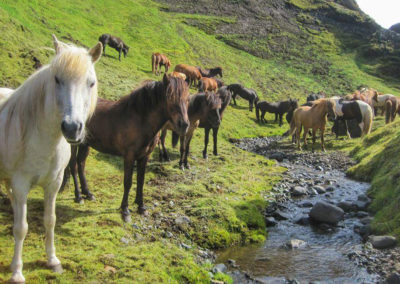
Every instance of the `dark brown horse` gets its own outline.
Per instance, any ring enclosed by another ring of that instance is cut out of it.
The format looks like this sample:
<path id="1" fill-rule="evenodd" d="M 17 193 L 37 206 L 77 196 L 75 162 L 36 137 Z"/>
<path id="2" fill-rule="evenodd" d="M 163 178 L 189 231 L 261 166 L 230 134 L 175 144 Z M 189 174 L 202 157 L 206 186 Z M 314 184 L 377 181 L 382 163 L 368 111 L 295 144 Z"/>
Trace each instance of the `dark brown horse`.
<path id="1" fill-rule="evenodd" d="M 169 59 L 168 59 L 166 55 L 158 53 L 153 53 L 152 56 L 152 72 L 157 75 L 159 75 L 161 72 L 161 68 L 163 65 L 165 69 L 165 73 L 167 73 L 171 65 L 171 63 Z"/>
<path id="2" fill-rule="evenodd" d="M 181 135 L 185 134 L 189 125 L 187 113 L 189 91 L 186 83 L 181 79 L 164 75 L 163 80 L 159 82 L 155 81 L 149 81 L 128 95 L 115 102 L 102 99 L 99 99 L 94 115 L 86 126 L 89 134 L 84 144 L 79 145 L 78 149 L 73 150 L 69 166 L 75 182 L 75 201 L 81 201 L 76 175 L 77 165 L 83 194 L 90 199 L 93 195 L 89 192 L 84 173 L 86 159 L 89 153 L 89 146 L 100 152 L 124 157 L 124 194 L 121 205 L 123 221 L 130 221 L 130 212 L 128 208 L 128 197 L 132 182 L 132 177 L 135 160 L 137 162 L 137 189 L 135 202 L 138 206 L 138 213 L 143 214 L 145 210 L 143 203 L 143 187 L 146 167 L 149 157 L 157 143 L 159 137 L 158 133 L 167 121 L 171 122 L 173 129 Z"/>
<path id="3" fill-rule="evenodd" d="M 213 153 L 214 155 L 218 155 L 217 143 L 217 139 L 219 127 L 213 127 L 213 126 L 208 120 L 204 120 L 200 120 L 199 128 L 204 128 L 205 132 L 204 147 L 203 153 L 203 157 L 205 160 L 208 156 L 207 155 L 207 148 L 209 140 L 209 135 L 211 128 L 213 131 Z M 221 107 L 219 111 L 220 116 L 220 120 L 222 121 L 223 115 L 225 110 L 229 104 L 231 99 L 231 94 L 229 90 L 228 91 L 227 86 L 223 86 L 218 90 L 217 94 L 221 100 Z"/>
<path id="4" fill-rule="evenodd" d="M 238 105 L 236 103 L 236 96 L 238 95 L 243 98 L 249 101 L 249 111 L 253 111 L 253 106 L 257 103 L 259 99 L 255 91 L 256 90 L 246 88 L 243 86 L 239 84 L 231 84 L 229 85 L 228 86 L 228 90 L 231 92 L 234 105 Z"/>
<path id="5" fill-rule="evenodd" d="M 189 129 L 185 135 L 180 135 L 174 131 L 173 132 L 173 147 L 175 147 L 178 141 L 179 136 L 180 136 L 180 160 L 179 165 L 181 169 L 190 168 L 187 158 L 188 156 L 190 144 L 193 134 L 199 125 L 200 121 L 202 121 L 215 128 L 219 127 L 220 121 L 220 117 L 221 99 L 215 93 L 208 92 L 196 94 L 190 97 L 188 109 L 188 115 L 190 123 Z M 173 130 L 171 126 L 168 122 L 163 128 L 160 140 L 162 151 L 160 149 L 160 160 L 170 160 L 165 146 L 165 139 L 168 129 Z"/>
<path id="6" fill-rule="evenodd" d="M 124 55 L 125 58 L 129 50 L 129 46 L 126 45 L 120 38 L 113 36 L 109 34 L 103 34 L 99 37 L 99 41 L 103 44 L 103 53 L 105 56 L 105 48 L 107 44 L 111 47 L 115 49 L 119 52 L 119 61 L 121 61 L 121 51 Z"/>
<path id="7" fill-rule="evenodd" d="M 385 118 L 386 124 L 393 122 L 396 116 L 398 107 L 399 107 L 399 103 L 397 98 L 393 96 L 394 97 L 388 97 L 385 102 L 385 111 L 386 113 Z"/>
<path id="8" fill-rule="evenodd" d="M 267 123 L 267 122 L 264 117 L 266 112 L 273 113 L 275 114 L 275 122 L 277 122 L 279 116 L 279 125 L 282 126 L 282 118 L 284 114 L 290 111 L 294 111 L 298 106 L 298 101 L 296 100 L 288 99 L 290 100 L 273 103 L 269 103 L 266 101 L 260 101 L 255 104 L 256 110 L 256 116 L 257 122 L 261 121 Z M 259 113 L 259 112 L 261 111 L 261 117 Z"/>
<path id="9" fill-rule="evenodd" d="M 221 67 L 217 67 L 208 69 L 197 66 L 196 68 L 198 69 L 202 76 L 203 77 L 214 77 L 218 75 L 220 75 L 221 79 L 223 77 L 222 74 L 222 69 Z"/>

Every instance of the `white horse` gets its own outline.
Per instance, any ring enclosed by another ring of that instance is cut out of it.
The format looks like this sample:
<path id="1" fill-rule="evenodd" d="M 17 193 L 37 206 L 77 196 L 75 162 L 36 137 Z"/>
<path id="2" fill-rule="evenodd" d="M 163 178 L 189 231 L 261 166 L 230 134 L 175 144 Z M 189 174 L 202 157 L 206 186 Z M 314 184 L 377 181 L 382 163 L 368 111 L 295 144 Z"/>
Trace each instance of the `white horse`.
<path id="1" fill-rule="evenodd" d="M 11 95 L 14 91 L 13 89 L 5 88 L 0 88 L 0 105 L 4 103 Z"/>
<path id="2" fill-rule="evenodd" d="M 62 272 L 62 266 L 55 253 L 54 240 L 54 229 L 56 220 L 55 209 L 56 196 L 63 177 L 63 172 L 67 165 L 70 158 L 70 144 L 76 144 L 82 141 L 85 135 L 85 123 L 95 109 L 97 98 L 97 80 L 93 64 L 100 58 L 102 51 L 102 43 L 98 44 L 88 51 L 84 49 L 62 43 L 53 35 L 54 44 L 56 52 L 55 57 L 49 65 L 43 67 L 33 74 L 17 89 L 11 95 L 0 107 L 0 180 L 5 182 L 14 212 L 14 222 L 13 233 L 15 241 L 14 256 L 11 265 L 12 274 L 10 282 L 25 282 L 22 272 L 22 247 L 28 229 L 27 218 L 27 196 L 32 186 L 38 185 L 44 188 L 44 211 L 45 243 L 47 258 L 47 265 L 57 272 Z"/>

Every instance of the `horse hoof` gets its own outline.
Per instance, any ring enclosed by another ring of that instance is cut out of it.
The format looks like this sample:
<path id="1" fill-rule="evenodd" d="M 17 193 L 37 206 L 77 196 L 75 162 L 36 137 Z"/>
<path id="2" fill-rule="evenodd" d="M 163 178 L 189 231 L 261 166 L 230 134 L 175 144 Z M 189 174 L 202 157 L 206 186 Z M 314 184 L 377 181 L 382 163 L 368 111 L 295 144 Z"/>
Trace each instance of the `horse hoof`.
<path id="1" fill-rule="evenodd" d="M 208 155 L 207 154 L 203 154 L 203 158 L 206 159 L 208 159 Z"/>
<path id="2" fill-rule="evenodd" d="M 190 170 L 188 169 L 190 169 L 190 165 L 189 164 L 185 164 L 186 169 Z"/>
<path id="3" fill-rule="evenodd" d="M 53 266 L 50 266 L 50 269 L 55 273 L 61 274 L 63 273 L 63 269 L 61 263 Z"/>
<path id="4" fill-rule="evenodd" d="M 84 204 L 84 199 L 81 197 L 77 198 L 76 199 L 75 197 L 74 202 L 82 205 Z"/>
<path id="5" fill-rule="evenodd" d="M 8 282 L 9 283 L 25 283 L 25 279 L 21 272 L 17 272 L 19 273 L 14 273 Z"/>
<path id="6" fill-rule="evenodd" d="M 216 156 L 218 156 L 218 152 L 216 152 L 212 153 Z"/>
<path id="7" fill-rule="evenodd" d="M 92 194 L 88 194 L 90 195 L 85 196 L 85 199 L 91 201 L 95 201 L 96 200 L 94 195 Z"/>
<path id="8" fill-rule="evenodd" d="M 148 212 L 145 207 L 138 207 L 138 214 L 146 216 L 148 216 Z"/>
<path id="9" fill-rule="evenodd" d="M 123 222 L 127 223 L 131 223 L 132 220 L 131 217 L 130 213 L 128 214 L 121 213 L 123 214 L 122 215 Z"/>

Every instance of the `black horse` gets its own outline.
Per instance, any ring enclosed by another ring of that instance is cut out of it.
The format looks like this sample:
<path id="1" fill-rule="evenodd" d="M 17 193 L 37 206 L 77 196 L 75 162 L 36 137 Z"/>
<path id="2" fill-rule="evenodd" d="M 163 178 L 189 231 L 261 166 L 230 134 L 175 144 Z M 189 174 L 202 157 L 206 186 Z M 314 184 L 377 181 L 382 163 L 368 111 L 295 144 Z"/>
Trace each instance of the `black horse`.
<path id="1" fill-rule="evenodd" d="M 204 128 L 205 132 L 204 146 L 203 155 L 204 160 L 208 157 L 207 152 L 207 148 L 209 140 L 209 135 L 211 128 L 213 131 L 213 153 L 214 155 L 218 155 L 217 143 L 217 138 L 219 127 L 214 127 L 209 123 L 211 122 L 201 119 L 200 122 L 199 126 L 200 128 Z M 220 113 L 220 120 L 222 121 L 224 111 L 229 104 L 231 99 L 231 94 L 227 87 L 228 86 L 224 86 L 220 88 L 219 89 L 217 93 L 217 94 L 221 100 L 221 107 L 219 111 Z"/>
<path id="2" fill-rule="evenodd" d="M 294 111 L 298 106 L 298 101 L 296 100 L 288 99 L 290 100 L 273 103 L 269 103 L 266 101 L 261 101 L 257 102 L 255 106 L 256 108 L 256 116 L 258 123 L 259 121 L 263 122 L 267 123 L 267 122 L 264 116 L 266 112 L 273 113 L 275 114 L 275 122 L 277 122 L 279 116 L 279 123 L 280 127 L 282 124 L 282 120 L 283 114 L 288 112 L 290 111 Z M 259 113 L 259 112 L 261 111 L 261 117 Z"/>
<path id="3" fill-rule="evenodd" d="M 239 84 L 231 84 L 227 86 L 227 89 L 231 92 L 234 105 L 238 105 L 236 103 L 236 96 L 238 95 L 243 98 L 249 101 L 249 111 L 253 111 L 253 105 L 255 105 L 259 100 L 259 99 L 255 90 L 246 88 Z"/>
<path id="4" fill-rule="evenodd" d="M 321 92 L 317 94 L 313 93 L 307 96 L 307 102 L 309 102 L 317 100 L 323 98 L 325 98 L 325 94 L 322 92 Z"/>
<path id="5" fill-rule="evenodd" d="M 202 68 L 198 66 L 195 67 L 199 70 L 200 74 L 201 72 L 202 77 L 214 77 L 218 75 L 220 75 L 221 79 L 223 77 L 222 73 L 222 69 L 221 67 L 209 68 L 211 69 Z"/>
<path id="6" fill-rule="evenodd" d="M 113 36 L 109 34 L 103 34 L 99 37 L 99 41 L 103 44 L 103 53 L 105 56 L 105 48 L 107 44 L 111 47 L 115 49 L 119 52 L 119 61 L 121 61 L 121 51 L 124 55 L 125 58 L 129 50 L 129 46 L 126 45 L 120 38 Z"/>

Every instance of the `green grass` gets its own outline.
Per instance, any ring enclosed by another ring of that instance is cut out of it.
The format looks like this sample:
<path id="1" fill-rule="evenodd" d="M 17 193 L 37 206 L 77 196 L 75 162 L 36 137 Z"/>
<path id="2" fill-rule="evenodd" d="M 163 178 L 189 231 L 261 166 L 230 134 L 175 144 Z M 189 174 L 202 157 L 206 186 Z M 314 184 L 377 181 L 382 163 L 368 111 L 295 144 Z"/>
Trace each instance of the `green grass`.
<path id="1" fill-rule="evenodd" d="M 64 275 L 56 275 L 46 270 L 43 237 L 41 189 L 33 189 L 30 194 L 28 216 L 29 229 L 24 248 L 24 273 L 29 283 L 55 282 L 60 283 L 82 282 L 141 283 L 209 283 L 210 279 L 208 272 L 212 264 L 201 260 L 197 253 L 200 248 L 220 248 L 240 243 L 261 242 L 267 234 L 262 213 L 268 201 L 268 192 L 279 179 L 283 169 L 263 158 L 243 151 L 231 145 L 227 139 L 281 134 L 287 130 L 287 126 L 281 128 L 274 124 L 260 125 L 255 122 L 255 114 L 248 112 L 246 101 L 238 100 L 238 105 L 227 109 L 219 134 L 219 157 L 213 156 L 209 150 L 209 160 L 201 158 L 203 130 L 195 132 L 190 160 L 193 169 L 183 172 L 177 168 L 178 150 L 171 150 L 172 163 L 158 164 L 158 150 L 154 154 L 147 171 L 144 193 L 149 216 L 143 217 L 133 213 L 134 226 L 122 223 L 118 209 L 122 196 L 123 162 L 118 158 L 105 155 L 92 151 L 87 161 L 87 176 L 90 188 L 97 198 L 95 202 L 87 202 L 83 205 L 74 204 L 72 185 L 57 198 L 56 248 L 65 269 Z M 263 99 L 273 100 L 291 97 L 304 98 L 305 92 L 325 90 L 332 95 L 365 84 L 386 92 L 396 92 L 396 87 L 359 69 L 355 54 L 341 49 L 333 34 L 326 32 L 310 37 L 308 44 L 316 46 L 325 52 L 316 58 L 317 66 L 323 66 L 325 56 L 331 63 L 332 75 L 311 75 L 307 64 L 298 64 L 294 55 L 284 63 L 276 58 L 262 59 L 228 45 L 213 34 L 219 21 L 234 22 L 235 19 L 160 12 L 158 4 L 144 0 L 94 1 L 49 1 L 2 1 L 0 5 L 0 24 L 2 35 L 0 42 L 0 86 L 17 87 L 33 72 L 33 55 L 45 63 L 53 56 L 51 34 L 55 33 L 59 39 L 89 47 L 95 45 L 102 32 L 118 35 L 131 47 L 128 57 L 118 61 L 116 51 L 109 48 L 96 66 L 100 97 L 118 99 L 146 79 L 160 79 L 151 74 L 150 55 L 156 51 L 166 53 L 174 65 L 180 63 L 207 66 L 223 66 L 225 83 L 239 82 L 256 89 Z M 12 225 L 12 213 L 9 205 L 2 204 L 0 215 L 0 282 L 10 277 L 9 267 L 13 250 Z M 179 228 L 174 224 L 175 217 L 188 215 L 192 221 L 187 227 Z M 215 275 L 216 279 L 230 280 L 223 275 Z M 261 46 L 263 42 L 250 42 L 254 47 Z M 182 243 L 192 246 L 187 250 L 180 247 Z M 166 231 L 174 234 L 172 238 L 165 238 Z M 130 200 L 133 205 L 134 184 Z M 121 238 L 128 240 L 128 244 L 121 243 Z M 358 139 L 350 143 L 362 143 Z M 338 142 L 340 148 L 346 143 Z M 266 117 L 272 121 L 272 114 Z M 337 143 L 330 141 L 332 147 Z"/>

